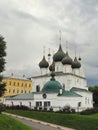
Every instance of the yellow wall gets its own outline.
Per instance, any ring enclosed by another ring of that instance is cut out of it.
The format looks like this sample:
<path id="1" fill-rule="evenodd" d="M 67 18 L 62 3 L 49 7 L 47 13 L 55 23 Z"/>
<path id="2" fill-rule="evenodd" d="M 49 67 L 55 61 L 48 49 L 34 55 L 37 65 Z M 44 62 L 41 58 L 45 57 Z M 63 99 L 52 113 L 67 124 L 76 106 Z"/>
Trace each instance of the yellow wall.
<path id="1" fill-rule="evenodd" d="M 11 78 L 4 78 L 3 81 L 4 82 L 6 83 L 6 90 L 4 96 L 10 96 L 19 94 L 24 93 L 28 93 L 32 92 L 32 81 L 30 80 L 19 79 Z"/>

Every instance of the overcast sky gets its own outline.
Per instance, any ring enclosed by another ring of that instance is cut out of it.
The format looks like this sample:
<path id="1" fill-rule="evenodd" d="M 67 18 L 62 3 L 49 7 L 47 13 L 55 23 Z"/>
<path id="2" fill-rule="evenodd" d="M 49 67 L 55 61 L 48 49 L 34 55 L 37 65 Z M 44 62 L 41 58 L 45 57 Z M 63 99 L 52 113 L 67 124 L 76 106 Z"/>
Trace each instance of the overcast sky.
<path id="1" fill-rule="evenodd" d="M 7 54 L 6 61 L 7 61 L 5 74 L 7 75 L 13 73 L 17 75 L 22 75 L 24 74 L 28 76 L 31 76 L 39 74 L 40 68 L 39 70 L 38 64 L 42 58 L 43 54 L 43 46 L 45 46 L 46 50 L 46 59 L 48 52 L 48 48 L 50 48 L 52 54 L 57 51 L 59 44 L 59 30 L 63 31 L 62 32 L 62 47 L 65 52 L 66 48 L 66 40 L 70 41 L 69 42 L 69 55 L 74 59 L 75 51 L 74 47 L 76 43 L 77 57 L 79 57 L 79 52 L 82 59 L 82 65 L 89 83 L 98 84 L 98 57 L 97 59 L 98 53 L 98 0 L 0 0 L 0 32 L 5 38 L 6 43 L 7 41 Z"/>

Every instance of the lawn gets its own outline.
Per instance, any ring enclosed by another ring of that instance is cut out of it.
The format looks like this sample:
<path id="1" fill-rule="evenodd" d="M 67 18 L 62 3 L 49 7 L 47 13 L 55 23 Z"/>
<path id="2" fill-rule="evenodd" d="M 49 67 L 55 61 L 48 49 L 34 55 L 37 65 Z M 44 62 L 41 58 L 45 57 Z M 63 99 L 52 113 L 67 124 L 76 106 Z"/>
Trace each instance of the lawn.
<path id="1" fill-rule="evenodd" d="M 39 120 L 52 123 L 63 126 L 73 128 L 77 130 L 98 130 L 98 114 L 91 115 L 87 115 L 71 114 L 64 114 L 60 113 L 44 112 L 30 111 L 16 110 L 9 110 L 5 111 L 7 112 L 23 116 Z"/>
<path id="2" fill-rule="evenodd" d="M 1 114 L 0 115 L 0 130 L 33 130 L 33 129 L 23 124 L 18 121 L 15 120 L 8 116 Z"/>

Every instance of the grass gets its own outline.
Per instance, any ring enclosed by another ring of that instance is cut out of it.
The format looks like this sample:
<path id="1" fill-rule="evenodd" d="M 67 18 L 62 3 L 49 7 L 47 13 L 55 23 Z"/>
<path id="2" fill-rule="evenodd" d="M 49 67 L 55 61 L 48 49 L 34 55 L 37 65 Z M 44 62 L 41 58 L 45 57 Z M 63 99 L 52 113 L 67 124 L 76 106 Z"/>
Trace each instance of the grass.
<path id="1" fill-rule="evenodd" d="M 63 114 L 59 113 L 45 112 L 30 111 L 16 110 L 9 110 L 5 111 L 7 112 L 23 116 L 39 120 L 52 123 L 63 126 L 73 128 L 77 130 L 98 130 L 98 114 L 91 115 L 87 115 L 71 114 Z"/>
<path id="2" fill-rule="evenodd" d="M 18 121 L 17 121 L 10 117 L 2 114 L 0 114 L 0 130 L 33 130 L 33 129 L 25 125 Z"/>

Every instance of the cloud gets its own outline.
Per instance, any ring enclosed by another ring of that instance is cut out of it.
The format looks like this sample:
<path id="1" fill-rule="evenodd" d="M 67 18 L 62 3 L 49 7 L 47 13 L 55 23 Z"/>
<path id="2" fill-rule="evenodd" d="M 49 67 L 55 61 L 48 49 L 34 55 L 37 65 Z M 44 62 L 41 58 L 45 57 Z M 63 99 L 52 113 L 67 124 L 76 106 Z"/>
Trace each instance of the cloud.
<path id="1" fill-rule="evenodd" d="M 98 83 L 97 79 L 98 75 L 97 71 L 98 61 L 96 57 L 98 48 L 98 40 L 97 36 L 98 32 L 97 26 L 98 28 L 98 1 L 96 0 L 85 0 L 87 1 L 79 0 L 59 0 L 61 1 L 54 0 L 50 2 L 50 0 L 35 0 L 37 1 L 31 0 L 28 1 L 24 0 L 7 0 L 9 1 L 4 0 L 0 2 L 0 27 L 1 33 L 5 38 L 7 42 L 7 54 L 6 61 L 7 59 L 6 69 L 6 73 L 12 73 L 12 71 L 19 73 L 25 73 L 28 75 L 38 74 L 39 70 L 38 64 L 41 59 L 42 59 L 43 53 L 43 46 L 46 46 L 46 56 L 47 58 L 48 48 L 51 48 L 51 53 L 56 52 L 58 48 L 59 42 L 59 30 L 63 31 L 62 32 L 62 44 L 64 51 L 66 46 L 65 44 L 67 39 L 69 42 L 69 49 L 70 55 L 73 59 L 74 57 L 74 47 L 76 43 L 77 52 L 77 56 L 79 56 L 79 52 L 82 59 L 82 63 L 84 67 L 87 77 L 91 80 L 96 80 L 97 85 Z"/>

